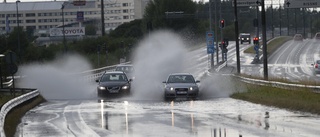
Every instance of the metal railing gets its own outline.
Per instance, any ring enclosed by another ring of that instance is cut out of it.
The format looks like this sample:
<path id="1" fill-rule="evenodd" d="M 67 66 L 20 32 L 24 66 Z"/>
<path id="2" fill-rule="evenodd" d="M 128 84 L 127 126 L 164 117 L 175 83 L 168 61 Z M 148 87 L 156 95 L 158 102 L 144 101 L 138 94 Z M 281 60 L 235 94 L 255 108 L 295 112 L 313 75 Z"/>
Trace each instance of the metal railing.
<path id="1" fill-rule="evenodd" d="M 5 118 L 9 111 L 13 108 L 28 100 L 33 98 L 39 95 L 39 93 L 37 89 L 35 89 L 30 92 L 15 98 L 9 101 L 2 106 L 0 112 L 0 137 L 5 137 L 4 126 Z"/>

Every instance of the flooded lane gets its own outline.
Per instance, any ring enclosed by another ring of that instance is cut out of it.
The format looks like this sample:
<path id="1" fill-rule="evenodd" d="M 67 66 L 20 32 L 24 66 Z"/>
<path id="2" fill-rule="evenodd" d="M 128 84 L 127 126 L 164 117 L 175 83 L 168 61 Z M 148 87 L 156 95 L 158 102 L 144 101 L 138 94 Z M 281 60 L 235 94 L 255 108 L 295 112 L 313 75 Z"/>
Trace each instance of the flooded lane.
<path id="1" fill-rule="evenodd" d="M 98 136 L 125 137 L 139 137 L 178 136 L 185 137 L 189 136 L 196 137 L 236 137 L 240 136 L 245 137 L 260 137 L 265 136 L 290 137 L 310 137 L 319 135 L 320 120 L 320 116 L 303 113 L 295 113 L 271 107 L 263 106 L 229 98 L 218 98 L 206 100 L 165 102 L 161 101 L 137 101 L 126 98 L 100 102 L 96 100 L 78 101 L 56 101 L 48 102 L 32 110 L 25 115 L 18 129 L 16 136 L 30 136 L 34 137 L 39 136 Z"/>

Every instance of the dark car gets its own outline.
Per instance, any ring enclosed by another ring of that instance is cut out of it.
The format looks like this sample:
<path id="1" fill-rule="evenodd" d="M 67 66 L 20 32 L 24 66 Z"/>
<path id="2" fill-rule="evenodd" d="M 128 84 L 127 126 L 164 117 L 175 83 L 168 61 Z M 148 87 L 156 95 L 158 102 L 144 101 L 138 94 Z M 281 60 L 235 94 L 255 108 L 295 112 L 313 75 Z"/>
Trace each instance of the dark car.
<path id="1" fill-rule="evenodd" d="M 130 94 L 131 86 L 131 79 L 128 79 L 125 73 L 120 71 L 114 71 L 112 72 L 106 72 L 101 76 L 99 80 L 96 80 L 97 83 L 98 81 L 97 93 L 98 91 L 98 96 L 109 95 L 114 95 L 118 94 L 123 95 L 128 95 Z"/>
<path id="2" fill-rule="evenodd" d="M 241 45 L 242 44 L 245 42 L 249 42 L 247 43 L 251 44 L 251 35 L 248 33 L 240 33 L 239 37 Z"/>
<path id="3" fill-rule="evenodd" d="M 198 97 L 199 92 L 199 88 L 197 83 L 201 82 L 199 81 L 195 81 L 194 77 L 191 74 L 187 73 L 175 73 L 169 75 L 166 81 L 162 82 L 165 84 L 164 87 L 164 96 L 165 100 L 179 98 L 179 97 L 195 99 Z"/>
<path id="4" fill-rule="evenodd" d="M 313 65 L 312 63 L 311 65 L 312 65 L 314 70 L 314 74 L 319 74 L 320 72 L 320 60 L 316 60 Z"/>
<path id="5" fill-rule="evenodd" d="M 129 64 L 125 64 L 127 65 L 120 65 L 116 66 L 115 71 L 120 71 L 125 72 L 128 77 L 128 78 L 133 79 L 134 79 L 133 72 L 134 74 L 134 69 L 133 65 Z"/>

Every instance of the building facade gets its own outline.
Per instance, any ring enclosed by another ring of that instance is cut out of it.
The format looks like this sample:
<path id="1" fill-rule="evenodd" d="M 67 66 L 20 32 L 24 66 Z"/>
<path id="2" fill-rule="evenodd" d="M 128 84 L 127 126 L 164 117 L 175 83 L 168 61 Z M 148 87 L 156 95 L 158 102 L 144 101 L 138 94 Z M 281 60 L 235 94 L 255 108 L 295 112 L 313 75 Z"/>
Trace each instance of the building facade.
<path id="1" fill-rule="evenodd" d="M 102 27 L 101 22 L 101 0 L 87 0 L 83 6 L 75 6 L 73 1 L 54 1 L 32 2 L 18 2 L 8 3 L 6 2 L 0 3 L 0 34 L 3 34 L 9 31 L 12 31 L 14 27 L 20 26 L 25 30 L 33 30 L 35 35 L 44 34 L 48 34 L 49 29 L 54 28 L 62 27 L 64 23 L 64 27 L 83 27 L 86 25 L 91 24 L 96 26 L 98 34 L 101 34 Z M 105 31 L 107 32 L 126 22 L 129 22 L 135 19 L 141 19 L 143 15 L 145 6 L 149 0 L 104 0 L 104 15 Z M 83 18 L 79 18 L 79 13 L 83 13 Z"/>

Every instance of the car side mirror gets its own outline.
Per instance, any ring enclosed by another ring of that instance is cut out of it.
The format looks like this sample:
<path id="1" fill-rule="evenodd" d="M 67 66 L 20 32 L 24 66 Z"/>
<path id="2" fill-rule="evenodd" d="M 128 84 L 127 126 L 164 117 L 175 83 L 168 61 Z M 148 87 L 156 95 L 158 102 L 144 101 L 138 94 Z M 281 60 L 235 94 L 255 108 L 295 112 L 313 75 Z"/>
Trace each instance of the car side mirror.
<path id="1" fill-rule="evenodd" d="M 196 83 L 200 83 L 199 79 L 198 81 L 197 79 Z"/>
<path id="2" fill-rule="evenodd" d="M 312 67 L 314 64 L 311 64 Z"/>
<path id="3" fill-rule="evenodd" d="M 99 79 L 94 80 L 97 82 L 99 82 Z"/>
<path id="4" fill-rule="evenodd" d="M 164 83 L 166 83 L 166 81 L 161 82 Z"/>
<path id="5" fill-rule="evenodd" d="M 129 82 L 133 81 L 133 79 L 129 79 Z"/>

